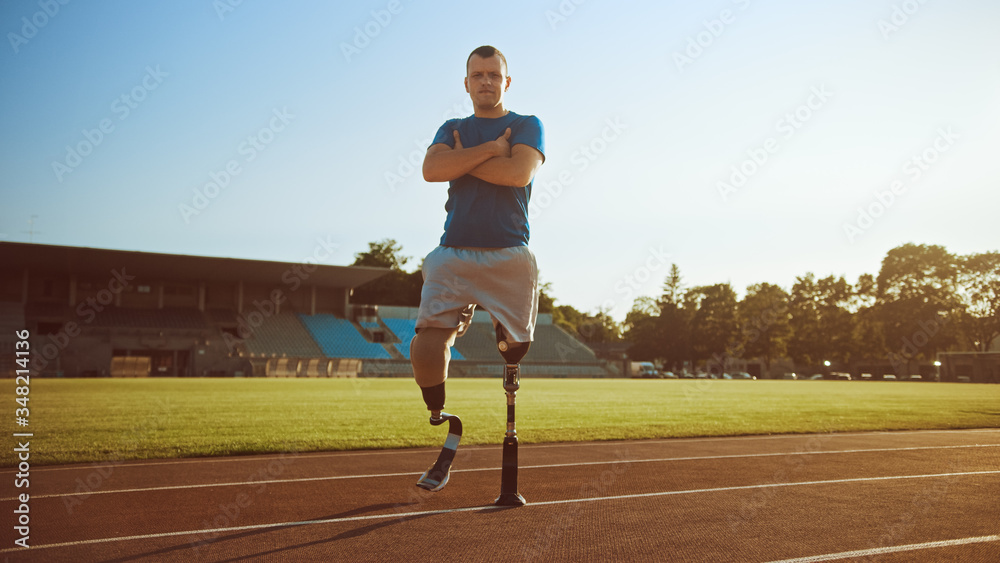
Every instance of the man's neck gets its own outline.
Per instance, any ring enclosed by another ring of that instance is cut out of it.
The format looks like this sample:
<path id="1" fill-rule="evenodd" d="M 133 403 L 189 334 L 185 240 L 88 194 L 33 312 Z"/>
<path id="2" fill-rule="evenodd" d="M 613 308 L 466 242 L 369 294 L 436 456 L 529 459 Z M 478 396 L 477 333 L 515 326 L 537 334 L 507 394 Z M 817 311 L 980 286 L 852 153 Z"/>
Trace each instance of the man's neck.
<path id="1" fill-rule="evenodd" d="M 490 108 L 486 108 L 474 107 L 474 116 L 482 118 L 497 118 L 505 116 L 509 111 L 505 109 L 502 103 Z"/>

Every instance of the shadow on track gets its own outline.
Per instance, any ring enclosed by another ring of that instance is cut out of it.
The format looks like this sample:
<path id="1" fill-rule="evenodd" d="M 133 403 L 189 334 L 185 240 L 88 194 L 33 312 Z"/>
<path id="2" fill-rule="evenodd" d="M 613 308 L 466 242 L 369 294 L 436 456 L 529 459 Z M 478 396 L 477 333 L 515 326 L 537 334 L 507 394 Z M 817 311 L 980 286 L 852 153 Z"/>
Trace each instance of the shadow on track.
<path id="1" fill-rule="evenodd" d="M 389 509 L 398 509 L 418 504 L 418 501 L 409 503 L 386 503 L 362 507 L 345 512 L 317 518 L 311 518 L 300 523 L 291 523 L 286 526 L 264 528 L 245 531 L 161 549 L 132 556 L 109 560 L 108 563 L 121 563 L 142 560 L 149 557 L 191 550 L 197 551 L 191 558 L 199 558 L 198 550 L 219 545 L 223 542 L 231 542 L 245 538 L 257 536 L 270 532 L 295 528 L 316 520 L 331 520 L 341 518 L 346 518 Z M 406 521 L 414 520 L 431 514 L 408 517 L 404 515 L 382 522 L 361 528 L 347 531 L 336 536 L 298 545 L 283 547 L 256 554 L 242 554 L 231 559 L 217 560 L 221 562 L 242 561 L 251 556 L 256 557 L 279 553 L 290 550 L 356 537 L 381 528 Z"/>

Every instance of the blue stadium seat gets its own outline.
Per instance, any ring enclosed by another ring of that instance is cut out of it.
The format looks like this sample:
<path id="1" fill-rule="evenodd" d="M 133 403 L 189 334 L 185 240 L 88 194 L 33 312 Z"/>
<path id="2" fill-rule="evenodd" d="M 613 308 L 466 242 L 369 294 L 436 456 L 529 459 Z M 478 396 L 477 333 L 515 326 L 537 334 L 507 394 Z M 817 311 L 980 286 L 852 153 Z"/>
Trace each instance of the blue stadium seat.
<path id="1" fill-rule="evenodd" d="M 400 343 L 395 344 L 396 348 L 407 360 L 410 358 L 409 351 L 411 341 L 415 333 L 416 319 L 411 319 L 386 318 L 382 320 L 399 339 Z M 454 347 L 451 348 L 452 360 L 463 360 L 466 358 Z"/>
<path id="2" fill-rule="evenodd" d="M 299 318 L 327 357 L 340 358 L 379 359 L 391 359 L 390 355 L 381 344 L 366 341 L 350 321 L 327 314 L 308 315 L 300 314 Z"/>
<path id="3" fill-rule="evenodd" d="M 287 312 L 281 312 L 268 317 L 258 326 L 252 329 L 252 334 L 244 341 L 247 351 L 253 354 L 265 356 L 314 357 L 322 356 L 322 351 L 296 314 Z"/>

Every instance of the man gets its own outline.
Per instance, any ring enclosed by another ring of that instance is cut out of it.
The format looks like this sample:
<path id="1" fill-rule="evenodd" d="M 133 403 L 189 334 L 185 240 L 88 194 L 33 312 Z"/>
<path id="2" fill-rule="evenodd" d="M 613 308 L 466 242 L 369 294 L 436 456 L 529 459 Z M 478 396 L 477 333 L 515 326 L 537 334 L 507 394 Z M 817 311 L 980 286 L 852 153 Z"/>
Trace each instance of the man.
<path id="1" fill-rule="evenodd" d="M 481 46 L 468 55 L 465 87 L 473 102 L 474 116 L 450 120 L 440 127 L 424 158 L 423 175 L 427 182 L 450 182 L 446 207 L 447 216 L 440 245 L 425 258 L 423 269 L 424 282 L 414 338 L 409 349 L 414 375 L 435 426 L 444 422 L 445 385 L 451 346 L 468 328 L 477 304 L 489 312 L 495 326 L 509 346 L 527 351 L 533 336 L 538 304 L 537 265 L 529 248 L 528 204 L 534 175 L 544 161 L 543 128 L 537 117 L 515 114 L 504 107 L 504 96 L 511 82 L 504 55 L 492 46 Z M 440 490 L 447 482 L 450 459 L 439 475 L 422 477 L 419 485 L 429 490 Z"/>

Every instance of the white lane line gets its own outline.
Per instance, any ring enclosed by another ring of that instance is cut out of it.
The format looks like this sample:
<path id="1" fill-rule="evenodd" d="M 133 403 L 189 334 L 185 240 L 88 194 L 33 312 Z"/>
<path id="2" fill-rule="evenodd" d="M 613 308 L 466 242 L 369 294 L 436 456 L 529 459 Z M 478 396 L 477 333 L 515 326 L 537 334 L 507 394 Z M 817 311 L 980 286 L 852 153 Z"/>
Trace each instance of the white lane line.
<path id="1" fill-rule="evenodd" d="M 554 464 L 520 465 L 519 470 L 559 468 L 602 465 L 688 461 L 705 461 L 731 459 L 815 455 L 825 455 L 891 452 L 1000 447 L 1000 443 L 983 445 L 930 446 L 915 447 L 863 449 L 830 451 L 742 454 L 644 459 L 619 459 L 599 461 Z M 71 497 L 78 496 L 87 498 L 91 495 L 175 490 L 291 483 L 410 476 L 419 476 L 421 472 L 397 472 L 391 473 L 329 476 L 216 483 L 180 485 L 91 491 L 82 493 L 64 493 L 42 494 L 31 497 L 37 499 Z M 499 467 L 452 469 L 452 473 L 499 471 Z M 0 502 L 17 500 L 15 497 L 0 498 Z"/>
<path id="2" fill-rule="evenodd" d="M 191 535 L 214 535 L 224 533 L 283 528 L 322 524 L 334 524 L 361 521 L 399 519 L 477 511 L 484 511 L 506 510 L 511 508 L 492 505 L 459 508 L 331 518 L 314 520 L 259 524 L 208 529 L 180 531 L 74 541 L 51 544 L 32 545 L 31 550 L 121 542 L 144 539 L 153 539 Z M 990 471 L 962 472 L 934 474 L 852 478 L 790 483 L 779 483 L 644 493 L 532 502 L 521 508 L 607 501 L 626 500 L 709 493 L 753 490 L 757 489 L 780 488 L 903 480 L 988 475 L 1000 474 L 1000 470 Z M 0 553 L 22 551 L 22 548 L 0 549 Z"/>
<path id="3" fill-rule="evenodd" d="M 639 445 L 665 443 L 676 443 L 680 444 L 709 442 L 796 439 L 815 437 L 836 438 L 922 434 L 1000 433 L 998 429 L 958 429 L 953 430 L 874 431 L 870 432 L 859 432 L 761 435 L 747 436 L 726 436 L 695 438 L 675 438 L 640 440 L 616 440 L 589 442 L 568 442 L 552 444 L 521 444 L 521 449 L 600 447 L 619 446 L 623 444 L 632 444 Z M 273 459 L 282 455 L 298 457 L 305 459 L 337 457 L 409 454 L 418 456 L 428 450 L 436 451 L 440 448 L 429 447 L 425 449 L 368 450 L 327 452 L 282 452 L 245 456 L 190 458 L 147 462 L 106 460 L 80 464 L 53 466 L 41 466 L 34 469 L 35 472 L 46 472 L 90 469 L 94 466 L 114 465 L 122 468 L 153 467 L 167 465 L 248 462 Z M 463 446 L 463 451 L 498 449 L 500 445 Z M 0 475 L 14 474 L 17 468 L 1 468 Z"/>
<path id="4" fill-rule="evenodd" d="M 774 561 L 769 563 L 809 563 L 861 557 L 869 557 L 894 553 L 930 549 L 944 547 L 948 547 L 1000 541 L 1000 535 L 992 535 L 921 543 L 889 547 L 865 549 L 838 553 L 812 556 Z"/>

